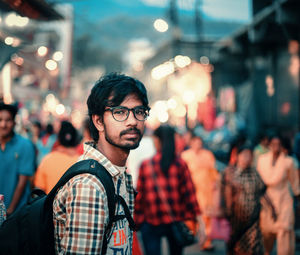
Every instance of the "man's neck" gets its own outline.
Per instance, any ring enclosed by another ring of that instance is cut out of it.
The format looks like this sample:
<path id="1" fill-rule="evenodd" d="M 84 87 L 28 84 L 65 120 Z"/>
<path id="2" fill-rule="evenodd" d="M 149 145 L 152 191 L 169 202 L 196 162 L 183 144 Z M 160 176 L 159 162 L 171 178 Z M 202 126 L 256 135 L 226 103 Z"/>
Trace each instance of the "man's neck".
<path id="1" fill-rule="evenodd" d="M 12 138 L 14 134 L 12 133 L 11 135 L 4 137 L 0 137 L 0 145 L 2 150 L 4 150 L 6 145 Z"/>
<path id="2" fill-rule="evenodd" d="M 74 156 L 78 155 L 77 148 L 75 147 L 67 147 L 60 145 L 55 149 L 55 150 L 62 153 L 66 154 L 70 156 Z"/>
<path id="3" fill-rule="evenodd" d="M 129 153 L 129 149 L 128 151 L 117 147 L 114 147 L 109 144 L 105 143 L 101 143 L 100 138 L 97 144 L 97 148 L 113 165 L 120 166 L 122 167 L 126 165 L 126 161 L 128 157 Z"/>

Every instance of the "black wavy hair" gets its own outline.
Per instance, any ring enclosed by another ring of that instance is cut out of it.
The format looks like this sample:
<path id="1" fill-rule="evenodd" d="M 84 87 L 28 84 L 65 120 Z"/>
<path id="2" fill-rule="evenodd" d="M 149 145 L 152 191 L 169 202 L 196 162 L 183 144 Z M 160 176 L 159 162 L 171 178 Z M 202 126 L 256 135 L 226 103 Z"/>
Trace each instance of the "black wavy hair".
<path id="1" fill-rule="evenodd" d="M 16 116 L 18 111 L 18 107 L 16 105 L 10 104 L 5 104 L 4 102 L 0 102 L 0 111 L 6 110 L 7 111 L 11 113 L 13 119 L 15 119 Z"/>
<path id="2" fill-rule="evenodd" d="M 164 125 L 166 126 L 161 126 L 156 129 L 153 133 L 153 135 L 157 137 L 160 140 L 161 144 L 161 149 L 162 157 L 160 163 L 161 168 L 163 172 L 166 176 L 168 175 L 168 171 L 171 165 L 174 161 L 176 156 L 175 149 L 175 129 L 168 125 Z"/>
<path id="3" fill-rule="evenodd" d="M 54 133 L 54 128 L 52 124 L 50 123 L 49 122 L 46 126 L 45 130 L 47 134 L 51 134 L 50 135 Z"/>
<path id="4" fill-rule="evenodd" d="M 147 94 L 144 84 L 139 81 L 138 80 L 123 74 L 111 73 L 101 77 L 98 81 L 97 81 L 92 89 L 90 94 L 87 100 L 88 112 L 90 119 L 90 126 L 91 136 L 93 140 L 97 142 L 99 138 L 99 133 L 94 124 L 92 120 L 92 116 L 95 115 L 102 117 L 104 113 L 106 106 L 111 107 L 120 105 L 128 94 L 136 94 L 142 102 L 145 107 L 149 108 Z"/>
<path id="5" fill-rule="evenodd" d="M 63 121 L 62 120 L 60 129 L 58 133 L 58 140 L 60 144 L 66 147 L 74 147 L 78 145 L 78 133 L 75 127 L 70 122 L 66 121 Z"/>

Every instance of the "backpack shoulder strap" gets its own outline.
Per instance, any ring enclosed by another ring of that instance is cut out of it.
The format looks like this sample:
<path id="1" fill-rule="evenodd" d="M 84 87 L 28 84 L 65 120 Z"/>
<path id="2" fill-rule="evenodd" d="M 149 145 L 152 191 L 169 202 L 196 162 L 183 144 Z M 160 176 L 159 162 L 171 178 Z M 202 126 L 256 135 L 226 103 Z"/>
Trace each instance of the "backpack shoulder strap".
<path id="1" fill-rule="evenodd" d="M 85 173 L 89 173 L 95 175 L 100 180 L 106 191 L 109 210 L 109 217 L 110 221 L 113 217 L 115 212 L 115 189 L 113 181 L 111 176 L 107 170 L 98 162 L 92 159 L 83 160 L 76 163 L 69 168 L 50 192 L 47 196 L 45 206 L 50 206 L 51 208 L 55 196 L 58 189 L 64 185 L 72 178 L 77 175 Z"/>
<path id="2" fill-rule="evenodd" d="M 87 160 L 83 160 L 76 163 L 68 169 L 55 186 L 50 192 L 47 196 L 45 206 L 52 208 L 52 204 L 55 196 L 59 188 L 66 184 L 71 178 L 77 175 L 85 173 L 89 173 L 95 175 L 101 182 L 105 189 L 107 197 L 109 212 L 109 222 L 107 227 L 105 231 L 105 236 L 110 230 L 114 221 L 118 219 L 115 215 L 116 203 L 118 200 L 122 204 L 125 211 L 125 216 L 129 222 L 130 227 L 132 230 L 135 229 L 134 222 L 132 218 L 128 207 L 125 201 L 122 197 L 115 195 L 115 189 L 112 177 L 108 171 L 97 161 L 92 159 Z M 102 250 L 102 254 L 105 254 L 107 247 L 107 239 L 105 238 L 103 244 Z"/>
<path id="3" fill-rule="evenodd" d="M 129 226 L 132 231 L 136 231 L 137 230 L 136 226 L 132 217 L 129 209 L 127 204 L 125 200 L 122 196 L 118 195 L 116 195 L 116 197 L 117 201 L 121 204 L 124 210 L 126 220 L 127 218 L 129 225 Z M 118 216 L 120 215 L 118 215 L 114 217 L 116 218 L 114 219 L 118 220 Z"/>

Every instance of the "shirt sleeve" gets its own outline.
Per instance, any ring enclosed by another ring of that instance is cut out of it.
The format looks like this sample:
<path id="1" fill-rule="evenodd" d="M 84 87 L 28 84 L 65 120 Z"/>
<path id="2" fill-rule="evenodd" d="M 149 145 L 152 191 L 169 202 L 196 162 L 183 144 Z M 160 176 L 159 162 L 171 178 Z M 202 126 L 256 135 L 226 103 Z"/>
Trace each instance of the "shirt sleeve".
<path id="1" fill-rule="evenodd" d="M 105 224 L 106 217 L 107 217 L 105 208 L 107 204 L 107 200 L 106 195 L 91 184 L 82 182 L 73 184 L 66 200 L 66 215 L 65 230 L 62 238 L 60 242 L 61 249 L 59 254 L 61 255 L 65 254 L 74 255 L 92 255 L 101 254 L 102 245 L 104 236 Z"/>
<path id="2" fill-rule="evenodd" d="M 34 146 L 29 140 L 25 139 L 24 140 L 22 144 L 22 154 L 21 152 L 18 156 L 19 164 L 19 171 L 18 171 L 20 175 L 31 176 L 34 174 L 35 166 L 35 153 Z"/>

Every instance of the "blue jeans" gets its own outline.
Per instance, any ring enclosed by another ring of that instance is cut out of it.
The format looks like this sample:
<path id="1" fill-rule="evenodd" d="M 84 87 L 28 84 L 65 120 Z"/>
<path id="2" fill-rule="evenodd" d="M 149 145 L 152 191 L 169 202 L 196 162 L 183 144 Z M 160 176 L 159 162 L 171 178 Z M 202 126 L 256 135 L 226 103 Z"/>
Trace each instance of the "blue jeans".
<path id="1" fill-rule="evenodd" d="M 176 242 L 173 237 L 170 225 L 168 224 L 162 224 L 158 226 L 155 226 L 147 223 L 143 223 L 140 229 L 142 236 L 143 244 L 146 255 L 161 255 L 161 238 L 165 236 L 167 238 L 169 249 L 169 254 L 172 255 L 182 255 L 183 251 L 183 247 L 176 244 Z"/>

